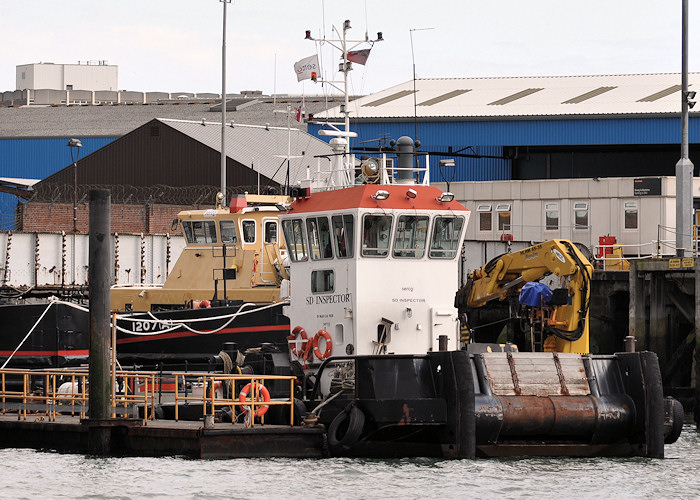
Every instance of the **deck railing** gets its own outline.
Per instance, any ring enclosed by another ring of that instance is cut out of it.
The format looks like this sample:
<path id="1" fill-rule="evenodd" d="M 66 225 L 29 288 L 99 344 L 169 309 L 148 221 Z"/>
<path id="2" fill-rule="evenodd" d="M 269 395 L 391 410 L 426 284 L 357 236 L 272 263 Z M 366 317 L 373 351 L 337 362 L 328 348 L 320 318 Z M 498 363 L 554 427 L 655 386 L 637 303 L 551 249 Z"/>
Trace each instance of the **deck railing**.
<path id="1" fill-rule="evenodd" d="M 26 420 L 29 414 L 38 419 L 44 417 L 51 421 L 55 421 L 57 415 L 69 415 L 83 418 L 87 417 L 89 406 L 89 377 L 87 369 L 69 370 L 46 370 L 2 369 L 0 373 L 0 413 L 17 412 L 18 418 Z M 110 400 L 112 418 L 121 418 L 138 417 L 138 407 L 143 407 L 143 423 L 155 417 L 155 386 L 156 372 L 134 371 L 118 371 L 115 376 L 119 384 L 119 390 L 115 391 Z M 144 384 L 151 390 L 141 391 L 136 389 Z"/>

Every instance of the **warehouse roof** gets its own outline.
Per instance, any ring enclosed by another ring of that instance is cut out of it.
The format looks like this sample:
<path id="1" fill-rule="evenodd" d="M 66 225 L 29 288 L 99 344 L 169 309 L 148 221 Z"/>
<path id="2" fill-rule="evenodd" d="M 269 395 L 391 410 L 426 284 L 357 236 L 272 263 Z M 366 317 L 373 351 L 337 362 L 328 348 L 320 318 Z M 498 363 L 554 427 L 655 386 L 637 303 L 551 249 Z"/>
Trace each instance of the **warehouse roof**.
<path id="1" fill-rule="evenodd" d="M 290 154 L 290 183 L 294 184 L 298 181 L 306 178 L 306 166 L 316 169 L 318 161 L 317 156 L 328 156 L 333 154 L 329 144 L 301 130 L 294 128 L 267 126 L 241 125 L 235 124 L 226 126 L 226 156 L 244 165 L 253 165 L 254 170 L 284 186 L 286 177 L 286 156 Z M 221 122 L 200 122 L 165 119 L 160 119 L 159 121 L 220 153 L 221 150 Z M 328 165 L 322 165 L 326 170 Z"/>
<path id="2" fill-rule="evenodd" d="M 355 100 L 350 105 L 352 119 L 369 121 L 413 118 L 414 114 L 419 119 L 484 119 L 554 117 L 571 118 L 589 116 L 679 115 L 681 110 L 681 74 L 637 74 L 633 75 L 616 75 L 549 77 L 482 78 L 419 79 L 410 81 Z M 340 106 L 316 114 L 316 120 L 341 118 Z M 689 91 L 700 87 L 700 73 L 690 73 L 689 78 Z"/>
<path id="3" fill-rule="evenodd" d="M 220 121 L 220 106 L 209 103 L 169 102 L 160 104 L 144 104 L 88 106 L 34 106 L 0 107 L 0 138 L 57 137 L 119 137 L 155 118 L 167 118 L 167 119 Z M 233 120 L 237 123 L 260 125 L 287 126 L 287 115 L 276 111 L 285 111 L 288 104 L 293 111 L 295 107 L 301 106 L 301 96 L 275 98 L 267 97 L 239 102 L 229 102 L 227 106 L 227 121 Z M 305 98 L 304 107 L 306 113 L 316 113 L 334 105 L 338 97 L 327 100 L 319 98 Z M 297 123 L 293 115 L 291 121 L 293 125 L 306 130 L 306 122 Z"/>

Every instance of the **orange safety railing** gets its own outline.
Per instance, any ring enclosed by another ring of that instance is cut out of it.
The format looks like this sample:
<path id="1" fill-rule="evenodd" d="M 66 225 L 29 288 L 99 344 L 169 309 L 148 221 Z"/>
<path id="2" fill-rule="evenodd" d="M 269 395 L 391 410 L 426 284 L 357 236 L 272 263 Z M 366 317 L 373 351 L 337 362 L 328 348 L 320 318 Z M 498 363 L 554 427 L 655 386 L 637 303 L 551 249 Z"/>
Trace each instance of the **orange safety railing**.
<path id="1" fill-rule="evenodd" d="M 1 369 L 0 374 L 0 413 L 17 412 L 18 418 L 26 420 L 29 413 L 35 416 L 45 416 L 51 421 L 55 421 L 57 415 L 66 415 L 86 417 L 89 406 L 88 370 L 41 370 Z M 112 418 L 131 416 L 139 404 L 144 407 L 143 422 L 154 418 L 155 395 L 154 391 L 156 372 L 117 371 L 116 378 L 122 390 L 115 391 L 110 402 L 112 410 L 111 414 Z M 143 380 L 148 381 L 146 385 L 151 390 L 141 391 L 134 390 Z"/>
<path id="2" fill-rule="evenodd" d="M 218 408 L 245 406 L 245 413 L 259 417 L 264 424 L 264 412 L 263 407 L 276 406 L 289 406 L 290 426 L 294 421 L 294 386 L 296 378 L 292 376 L 263 375 L 221 374 L 185 372 L 174 372 L 175 382 L 175 421 L 179 418 L 178 410 L 180 403 L 202 403 L 204 417 L 213 416 Z M 270 381 L 289 381 L 289 396 L 284 398 L 272 400 L 264 384 Z M 181 390 L 194 382 L 200 385 L 197 391 L 185 391 Z M 255 418 L 248 418 L 249 426 L 254 426 Z M 242 389 L 250 386 L 247 393 L 242 394 Z"/>

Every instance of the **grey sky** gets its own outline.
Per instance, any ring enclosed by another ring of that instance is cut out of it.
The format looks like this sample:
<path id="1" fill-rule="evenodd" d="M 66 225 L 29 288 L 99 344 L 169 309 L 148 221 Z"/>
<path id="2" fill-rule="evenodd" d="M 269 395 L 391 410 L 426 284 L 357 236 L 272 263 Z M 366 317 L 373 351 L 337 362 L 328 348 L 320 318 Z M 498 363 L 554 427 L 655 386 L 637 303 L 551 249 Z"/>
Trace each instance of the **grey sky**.
<path id="1" fill-rule="evenodd" d="M 351 77 L 353 93 L 371 93 L 412 79 L 410 28 L 435 28 L 413 33 L 417 77 L 454 77 L 530 76 L 680 72 L 681 0 L 435 0 L 431 2 L 412 0 L 236 0 L 228 6 L 228 92 L 256 89 L 269 93 L 321 93 L 325 90 L 309 81 L 297 83 L 292 63 L 316 52 L 317 45 L 304 39 L 304 30 L 330 35 L 332 24 L 341 30 L 344 19 L 351 19 L 353 38 L 375 37 L 382 30 L 385 40 L 373 48 L 367 66 L 356 65 Z M 102 59 L 119 66 L 119 87 L 126 90 L 221 92 L 222 4 L 217 0 L 122 0 L 118 1 L 56 0 L 49 2 L 21 2 L 3 6 L 0 61 L 0 91 L 15 89 L 15 65 L 39 62 L 70 63 Z M 690 71 L 700 71 L 700 2 L 690 0 Z M 326 78 L 337 77 L 337 52 L 322 51 Z"/>

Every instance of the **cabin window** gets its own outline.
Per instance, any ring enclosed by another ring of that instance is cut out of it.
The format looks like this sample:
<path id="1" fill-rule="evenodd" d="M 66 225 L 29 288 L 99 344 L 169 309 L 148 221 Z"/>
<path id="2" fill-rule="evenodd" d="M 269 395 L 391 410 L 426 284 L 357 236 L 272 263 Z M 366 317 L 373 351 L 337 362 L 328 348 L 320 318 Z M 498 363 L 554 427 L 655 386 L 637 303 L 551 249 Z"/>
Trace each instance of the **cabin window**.
<path id="1" fill-rule="evenodd" d="M 277 243 L 278 241 L 277 235 L 278 231 L 278 226 L 277 221 L 264 221 L 264 243 Z"/>
<path id="2" fill-rule="evenodd" d="M 511 204 L 498 204 L 496 207 L 498 226 L 498 231 L 511 231 Z"/>
<path id="3" fill-rule="evenodd" d="M 242 224 L 242 230 L 243 242 L 246 243 L 251 244 L 256 242 L 256 220 L 243 220 L 241 224 Z"/>
<path id="4" fill-rule="evenodd" d="M 388 255 L 391 229 L 392 223 L 392 216 L 384 215 L 368 215 L 364 215 L 363 225 L 362 256 L 383 257 Z"/>
<path id="5" fill-rule="evenodd" d="M 464 223 L 464 217 L 449 217 L 439 216 L 434 219 L 432 237 L 429 255 L 432 258 L 440 258 L 451 259 L 455 257 L 459 248 L 460 241 L 462 230 Z"/>
<path id="6" fill-rule="evenodd" d="M 574 229 L 578 230 L 582 230 L 588 229 L 588 221 L 589 217 L 588 204 L 589 203 L 579 202 L 574 204 Z"/>
<path id="7" fill-rule="evenodd" d="M 393 257 L 422 258 L 425 254 L 425 250 L 429 220 L 428 216 L 402 215 L 398 219 L 393 248 Z"/>
<path id="8" fill-rule="evenodd" d="M 311 272 L 311 291 L 314 293 L 325 293 L 334 291 L 334 274 L 333 270 L 316 270 Z"/>
<path id="9" fill-rule="evenodd" d="M 625 202 L 624 207 L 624 229 L 638 229 L 638 211 L 637 202 Z"/>
<path id="10" fill-rule="evenodd" d="M 301 219 L 293 219 L 291 220 L 284 220 L 282 223 L 282 228 L 284 233 L 284 237 L 287 245 L 287 251 L 292 261 L 296 262 L 308 260 L 304 236 L 303 224 Z"/>
<path id="11" fill-rule="evenodd" d="M 479 215 L 479 231 L 492 231 L 492 205 L 488 204 L 477 205 L 477 211 Z"/>
<path id="12" fill-rule="evenodd" d="M 232 244 L 237 244 L 237 237 L 236 233 L 235 222 L 231 220 L 220 220 L 220 228 L 221 242 L 225 244 L 229 243 Z"/>
<path id="13" fill-rule="evenodd" d="M 216 229 L 215 221 L 211 220 L 191 220 L 187 221 L 183 221 L 182 224 L 186 239 L 189 244 L 211 244 L 217 242 Z"/>
<path id="14" fill-rule="evenodd" d="M 559 230 L 559 207 L 558 203 L 545 203 L 545 230 Z"/>
<path id="15" fill-rule="evenodd" d="M 354 246 L 354 216 L 347 214 L 349 215 L 337 215 L 332 217 L 332 221 L 333 231 L 336 249 L 336 254 L 338 258 L 352 258 L 354 254 L 353 250 Z"/>
<path id="16" fill-rule="evenodd" d="M 309 243 L 310 256 L 313 260 L 330 259 L 333 257 L 333 253 L 331 243 L 331 238 L 329 222 L 327 217 L 313 217 L 306 220 Z"/>

